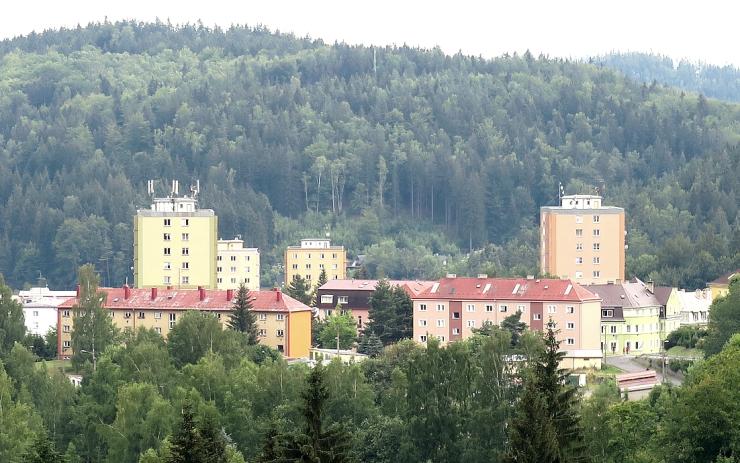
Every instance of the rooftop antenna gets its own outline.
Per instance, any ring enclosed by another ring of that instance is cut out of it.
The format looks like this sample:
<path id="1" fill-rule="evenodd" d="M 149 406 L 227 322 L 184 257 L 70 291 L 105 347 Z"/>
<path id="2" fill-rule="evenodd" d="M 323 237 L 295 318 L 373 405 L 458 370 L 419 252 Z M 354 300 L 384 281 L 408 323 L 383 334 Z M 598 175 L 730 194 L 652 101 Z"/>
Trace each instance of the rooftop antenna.
<path id="1" fill-rule="evenodd" d="M 172 196 L 174 197 L 178 195 L 179 193 L 179 181 L 177 180 L 172 180 L 171 195 Z"/>
<path id="2" fill-rule="evenodd" d="M 148 180 L 147 183 L 147 194 L 151 197 L 155 196 L 154 195 L 154 180 Z"/>
<path id="3" fill-rule="evenodd" d="M 199 193 L 200 189 L 199 179 L 198 178 L 195 185 L 191 185 L 190 190 L 191 190 L 192 198 L 194 198 L 195 199 Z"/>
<path id="4" fill-rule="evenodd" d="M 562 202 L 562 198 L 564 195 L 564 188 L 562 183 L 560 181 L 558 184 L 558 204 L 559 206 Z"/>

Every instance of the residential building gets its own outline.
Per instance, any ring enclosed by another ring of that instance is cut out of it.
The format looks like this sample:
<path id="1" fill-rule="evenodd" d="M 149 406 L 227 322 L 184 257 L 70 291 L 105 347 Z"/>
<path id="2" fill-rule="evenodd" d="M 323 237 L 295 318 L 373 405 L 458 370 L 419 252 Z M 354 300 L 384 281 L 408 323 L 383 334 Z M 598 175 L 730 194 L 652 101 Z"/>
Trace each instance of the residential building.
<path id="1" fill-rule="evenodd" d="M 57 328 L 57 307 L 71 297 L 75 297 L 76 291 L 53 291 L 46 287 L 34 287 L 29 290 L 25 290 L 19 291 L 18 300 L 23 306 L 23 310 L 26 329 L 28 333 L 41 336 L 45 336 L 51 328 Z"/>
<path id="2" fill-rule="evenodd" d="M 602 284 L 610 282 L 618 283 L 624 280 L 625 264 L 625 216 L 624 209 L 619 207 L 603 206 L 601 196 L 591 195 L 570 195 L 562 197 L 560 206 L 547 206 L 541 208 L 540 234 L 540 264 L 543 273 L 574 281 L 580 284 Z"/>
<path id="3" fill-rule="evenodd" d="M 340 280 L 346 278 L 346 252 L 343 246 L 332 246 L 329 239 L 302 239 L 299 246 L 288 246 L 285 252 L 285 285 L 289 284 L 295 275 L 299 275 L 308 281 L 312 286 L 316 284 L 322 271 L 326 270 L 327 280 Z"/>
<path id="4" fill-rule="evenodd" d="M 239 237 L 235 237 L 234 239 L 228 240 L 219 239 L 217 243 L 217 260 L 216 265 L 217 289 L 238 289 L 243 282 L 250 291 L 256 291 L 260 289 L 260 254 L 258 248 L 250 248 L 244 247 L 244 241 Z"/>
<path id="5" fill-rule="evenodd" d="M 316 305 L 319 310 L 318 315 L 321 320 L 329 316 L 340 305 L 343 311 L 349 311 L 357 322 L 359 331 L 363 329 L 369 320 L 370 298 L 374 291 L 379 280 L 330 280 L 318 289 Z M 389 285 L 402 287 L 412 299 L 425 289 L 432 286 L 435 282 L 427 281 L 389 280 Z"/>
<path id="6" fill-rule="evenodd" d="M 661 304 L 650 287 L 640 280 L 635 281 L 586 286 L 590 291 L 601 299 L 601 346 L 607 355 L 622 355 L 627 354 L 634 355 L 656 353 L 660 353 L 662 344 L 660 315 Z"/>
<path id="7" fill-rule="evenodd" d="M 125 286 L 121 288 L 100 288 L 99 291 L 105 295 L 104 306 L 109 311 L 115 326 L 122 330 L 134 330 L 140 327 L 151 328 L 166 337 L 185 312 L 195 310 L 213 314 L 224 326 L 230 318 L 236 291 L 232 289 L 225 290 L 195 289 L 164 289 L 155 287 L 147 289 L 135 289 Z M 257 318 L 259 342 L 280 351 L 287 357 L 308 357 L 311 341 L 311 308 L 283 293 L 279 289 L 254 291 L 250 293 L 252 305 Z M 59 343 L 58 350 L 60 358 L 72 356 L 71 337 L 74 313 L 73 307 L 77 302 L 77 295 L 59 306 L 58 322 L 59 330 Z"/>
<path id="8" fill-rule="evenodd" d="M 680 325 L 705 326 L 708 324 L 710 315 L 709 313 L 712 302 L 713 302 L 711 288 L 706 288 L 708 289 L 692 291 L 678 290 L 676 294 L 679 302 L 680 312 Z"/>
<path id="9" fill-rule="evenodd" d="M 731 279 L 736 278 L 740 278 L 740 269 L 727 273 L 708 283 L 708 286 L 711 292 L 711 299 L 713 300 L 718 298 L 723 297 L 728 293 L 729 289 L 729 283 Z"/>
<path id="10" fill-rule="evenodd" d="M 667 339 L 667 335 L 681 326 L 681 303 L 678 294 L 679 290 L 677 288 L 661 286 L 663 287 L 654 287 L 654 294 L 660 305 L 660 312 L 659 316 L 660 322 L 660 339 L 663 340 Z M 653 288 L 653 282 L 647 282 L 648 288 Z"/>
<path id="11" fill-rule="evenodd" d="M 448 275 L 414 297 L 414 340 L 424 344 L 433 336 L 443 344 L 467 338 L 473 334 L 473 330 L 487 323 L 499 324 L 508 316 L 521 311 L 521 320 L 534 330 L 543 331 L 551 318 L 556 324 L 561 348 L 565 353 L 564 368 L 601 367 L 601 355 L 599 335 L 600 309 L 599 298 L 573 280 L 521 278 L 488 278 L 485 274 L 475 278 L 459 278 L 453 275 Z"/>
<path id="12" fill-rule="evenodd" d="M 199 287 L 216 288 L 217 218 L 213 210 L 197 208 L 197 199 L 193 196 L 154 198 L 150 209 L 138 210 L 134 220 L 134 284 L 136 288 L 167 287 L 190 289 Z"/>

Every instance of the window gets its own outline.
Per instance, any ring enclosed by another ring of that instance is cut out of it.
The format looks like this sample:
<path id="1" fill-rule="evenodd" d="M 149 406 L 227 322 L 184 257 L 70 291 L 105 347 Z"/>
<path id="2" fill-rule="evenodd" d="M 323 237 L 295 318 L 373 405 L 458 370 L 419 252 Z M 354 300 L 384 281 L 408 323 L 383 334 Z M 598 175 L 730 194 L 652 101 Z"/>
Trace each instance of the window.
<path id="1" fill-rule="evenodd" d="M 175 326 L 176 320 L 176 314 L 172 313 L 171 312 L 168 316 L 169 320 L 169 329 L 171 329 Z"/>
<path id="2" fill-rule="evenodd" d="M 599 251 L 600 249 L 600 243 L 593 243 L 593 250 L 595 251 Z"/>
<path id="3" fill-rule="evenodd" d="M 576 249 L 577 251 L 581 251 L 583 248 L 583 244 L 581 243 L 576 243 Z"/>
<path id="4" fill-rule="evenodd" d="M 526 310 L 526 306 L 521 304 L 517 306 L 517 310 L 523 312 Z"/>
<path id="5" fill-rule="evenodd" d="M 182 219 L 181 220 L 181 226 L 185 227 L 189 226 L 189 220 L 188 218 L 184 218 Z"/>
<path id="6" fill-rule="evenodd" d="M 600 257 L 596 256 L 594 256 L 592 262 L 593 260 L 593 264 L 600 264 Z"/>
<path id="7" fill-rule="evenodd" d="M 130 311 L 126 311 L 124 314 L 124 318 L 127 319 L 131 318 L 132 314 Z"/>
<path id="8" fill-rule="evenodd" d="M 460 319 L 460 312 L 453 312 L 453 319 Z"/>
<path id="9" fill-rule="evenodd" d="M 245 272 L 247 273 L 251 273 L 251 267 L 245 267 Z"/>
<path id="10" fill-rule="evenodd" d="M 219 277 L 218 279 L 217 277 L 217 283 L 219 283 L 219 284 L 223 282 L 223 279 Z"/>
<path id="11" fill-rule="evenodd" d="M 458 328 L 453 328 L 452 333 L 452 335 L 460 335 L 460 329 Z"/>
<path id="12" fill-rule="evenodd" d="M 182 255 L 184 256 L 188 256 L 189 254 L 189 248 L 182 248 Z"/>
<path id="13" fill-rule="evenodd" d="M 161 327 L 155 327 L 154 329 L 156 333 L 161 334 Z"/>
<path id="14" fill-rule="evenodd" d="M 635 325 L 635 333 L 638 333 L 639 331 L 639 326 L 641 325 L 637 324 L 639 325 Z"/>
<path id="15" fill-rule="evenodd" d="M 505 313 L 509 310 L 508 309 L 507 305 L 499 305 L 499 312 Z"/>
<path id="16" fill-rule="evenodd" d="M 164 262 L 164 270 L 170 270 L 171 268 L 171 262 Z"/>
<path id="17" fill-rule="evenodd" d="M 63 328 L 63 332 L 68 333 L 70 332 L 70 325 L 64 325 Z"/>
<path id="18" fill-rule="evenodd" d="M 188 283 L 189 285 L 189 276 L 182 276 L 181 279 L 181 284 L 187 285 Z"/>
<path id="19" fill-rule="evenodd" d="M 626 332 L 629 333 L 631 332 L 631 325 L 626 325 Z"/>
<path id="20" fill-rule="evenodd" d="M 567 345 L 575 345 L 575 339 L 573 338 L 567 338 Z"/>
<path id="21" fill-rule="evenodd" d="M 245 255 L 245 260 L 248 261 L 250 261 L 250 257 L 248 254 L 246 257 Z"/>
<path id="22" fill-rule="evenodd" d="M 566 328 L 571 330 L 574 329 L 575 329 L 575 323 L 573 322 L 567 322 L 566 327 Z"/>
<path id="23" fill-rule="evenodd" d="M 569 314 L 574 314 L 575 312 L 575 307 L 573 306 L 567 306 L 566 309 L 566 313 Z"/>
<path id="24" fill-rule="evenodd" d="M 486 312 L 493 312 L 493 305 L 486 305 Z"/>
<path id="25" fill-rule="evenodd" d="M 231 268 L 230 266 L 230 272 L 232 273 L 236 273 L 237 269 L 237 267 L 236 266 L 232 266 Z"/>
<path id="26" fill-rule="evenodd" d="M 68 318 L 70 315 L 70 311 L 68 310 L 63 310 L 62 315 L 64 318 Z"/>
<path id="27" fill-rule="evenodd" d="M 276 315 L 276 320 L 279 321 L 283 321 L 285 319 L 285 315 L 281 313 L 277 314 Z"/>
<path id="28" fill-rule="evenodd" d="M 337 264 L 332 264 L 332 269 L 335 270 L 338 268 Z"/>
<path id="29" fill-rule="evenodd" d="M 602 309 L 602 313 L 601 316 L 604 317 L 609 318 L 613 317 L 613 310 L 611 309 Z"/>
<path id="30" fill-rule="evenodd" d="M 139 311 L 138 314 L 138 319 L 144 319 L 145 317 L 145 312 L 141 311 Z"/>
<path id="31" fill-rule="evenodd" d="M 262 321 L 264 321 L 268 318 L 267 317 L 265 313 L 262 313 L 258 314 L 258 319 Z"/>
<path id="32" fill-rule="evenodd" d="M 419 310 L 422 311 L 427 311 L 427 305 L 425 304 L 420 304 L 419 306 Z"/>
<path id="33" fill-rule="evenodd" d="M 284 337 L 284 330 L 282 329 L 277 329 L 276 332 L 276 336 L 279 337 Z"/>
<path id="34" fill-rule="evenodd" d="M 188 270 L 189 268 L 189 262 L 185 261 L 183 262 L 182 263 L 182 269 L 184 270 Z"/>
<path id="35" fill-rule="evenodd" d="M 536 313 L 537 314 L 533 314 L 533 319 L 536 320 L 541 320 L 542 318 L 542 314 Z"/>
<path id="36" fill-rule="evenodd" d="M 261 337 L 265 337 L 267 333 L 266 329 L 259 329 L 258 332 L 258 336 Z"/>
<path id="37" fill-rule="evenodd" d="M 475 327 L 475 320 L 468 320 L 467 322 L 467 326 L 472 328 Z"/>
<path id="38" fill-rule="evenodd" d="M 171 236 L 170 233 L 164 233 L 163 236 L 163 240 L 165 241 L 169 241 L 171 240 Z"/>
<path id="39" fill-rule="evenodd" d="M 639 350 L 640 348 L 640 343 L 641 342 L 637 341 L 635 343 L 635 350 Z"/>
<path id="40" fill-rule="evenodd" d="M 295 270 L 299 269 L 298 268 L 298 264 L 292 264 L 292 268 Z"/>
<path id="41" fill-rule="evenodd" d="M 163 254 L 169 256 L 167 255 L 171 255 L 171 248 L 167 247 L 166 246 L 163 250 Z"/>
<path id="42" fill-rule="evenodd" d="M 217 261 L 220 261 L 218 262 L 222 261 L 222 257 L 224 256 L 218 255 L 217 257 Z"/>
<path id="43" fill-rule="evenodd" d="M 583 229 L 579 228 L 575 230 L 577 238 L 583 236 Z"/>
<path id="44" fill-rule="evenodd" d="M 157 319 L 161 319 L 162 317 L 162 312 L 155 312 L 154 314 L 154 318 Z"/>
<path id="45" fill-rule="evenodd" d="M 445 325 L 445 320 L 443 319 L 437 319 L 436 324 L 437 327 L 444 327 Z"/>
<path id="46" fill-rule="evenodd" d="M 475 312 L 475 305 L 473 304 L 468 304 L 466 309 L 468 313 L 469 312 Z"/>
<path id="47" fill-rule="evenodd" d="M 547 310 L 548 308 L 548 314 L 555 314 L 556 312 L 556 306 L 554 305 L 548 305 Z"/>
<path id="48" fill-rule="evenodd" d="M 189 239 L 189 233 L 182 233 L 181 238 L 182 241 L 188 241 Z"/>
<path id="49" fill-rule="evenodd" d="M 322 263 L 319 264 L 319 269 L 324 269 L 324 264 Z"/>
<path id="50" fill-rule="evenodd" d="M 595 237 L 600 236 L 600 230 L 597 228 L 593 230 L 593 236 Z"/>
<path id="51" fill-rule="evenodd" d="M 333 296 L 331 295 L 322 295 L 320 300 L 322 304 L 331 304 L 333 301 Z"/>
<path id="52" fill-rule="evenodd" d="M 306 269 L 311 269 L 311 264 L 309 263 L 305 265 Z"/>
<path id="53" fill-rule="evenodd" d="M 427 320 L 423 319 L 420 319 L 419 322 L 419 326 L 424 327 L 428 326 L 427 325 Z"/>
<path id="54" fill-rule="evenodd" d="M 444 311 L 445 309 L 445 308 L 444 304 L 437 304 L 436 310 L 439 311 Z"/>
<path id="55" fill-rule="evenodd" d="M 577 271 L 576 273 L 575 271 L 575 277 L 578 279 L 583 278 L 583 273 L 581 271 Z"/>
<path id="56" fill-rule="evenodd" d="M 164 226 L 167 227 L 171 226 L 171 219 L 164 219 Z"/>
<path id="57" fill-rule="evenodd" d="M 324 253 L 321 253 L 320 256 L 321 259 L 324 259 L 325 256 Z"/>
<path id="58" fill-rule="evenodd" d="M 338 303 L 341 304 L 347 304 L 348 302 L 348 296 L 338 296 Z"/>
<path id="59" fill-rule="evenodd" d="M 222 267 L 220 266 L 217 267 L 217 272 L 220 273 L 222 272 Z"/>
<path id="60" fill-rule="evenodd" d="M 236 284 L 237 280 L 236 278 L 231 278 L 230 281 L 232 284 Z"/>
<path id="61" fill-rule="evenodd" d="M 600 221 L 600 216 L 598 215 L 593 215 L 593 223 L 599 223 Z"/>
<path id="62" fill-rule="evenodd" d="M 602 325 L 601 326 L 601 333 L 604 334 L 605 334 L 606 328 L 606 326 Z"/>
<path id="63" fill-rule="evenodd" d="M 63 346 L 64 348 L 68 348 L 71 347 L 71 341 L 63 341 Z"/>
<path id="64" fill-rule="evenodd" d="M 445 337 L 440 335 L 441 336 L 437 336 L 437 338 L 440 342 L 444 342 L 445 341 Z"/>
<path id="65" fill-rule="evenodd" d="M 583 223 L 583 217 L 579 215 L 575 217 L 575 222 L 578 223 Z"/>
<path id="66" fill-rule="evenodd" d="M 583 257 L 579 257 L 581 256 L 575 258 L 575 263 L 578 264 L 582 264 L 583 262 Z"/>
<path id="67" fill-rule="evenodd" d="M 593 271 L 593 277 L 595 278 L 599 278 L 600 276 L 600 271 Z"/>
<path id="68" fill-rule="evenodd" d="M 337 254 L 335 253 L 333 253 L 332 256 L 333 259 L 336 259 L 337 258 Z"/>
<path id="69" fill-rule="evenodd" d="M 420 342 L 426 342 L 427 340 L 427 336 L 425 335 L 421 335 L 420 338 Z"/>
<path id="70" fill-rule="evenodd" d="M 230 256 L 230 260 L 233 262 L 235 262 L 237 259 L 235 255 L 231 255 L 233 256 Z"/>
<path id="71" fill-rule="evenodd" d="M 38 316 L 38 311 L 33 311 L 33 316 Z"/>

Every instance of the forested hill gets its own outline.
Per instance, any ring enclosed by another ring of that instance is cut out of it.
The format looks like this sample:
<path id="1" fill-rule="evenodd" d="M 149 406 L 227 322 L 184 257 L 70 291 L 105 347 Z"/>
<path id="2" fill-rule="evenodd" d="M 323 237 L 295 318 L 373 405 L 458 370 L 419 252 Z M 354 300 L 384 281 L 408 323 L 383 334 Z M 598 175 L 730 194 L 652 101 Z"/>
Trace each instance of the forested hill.
<path id="1" fill-rule="evenodd" d="M 697 286 L 740 263 L 739 175 L 740 108 L 683 92 L 635 82 L 603 67 L 522 55 L 487 60 L 433 50 L 332 45 L 251 28 L 211 30 L 196 25 L 176 28 L 164 24 L 106 23 L 71 30 L 53 31 L 0 42 L 0 269 L 14 286 L 35 281 L 40 271 L 55 286 L 72 284 L 77 265 L 91 261 L 104 270 L 104 283 L 120 285 L 130 273 L 133 211 L 147 205 L 145 182 L 150 179 L 202 180 L 201 206 L 217 210 L 221 237 L 240 235 L 263 250 L 264 285 L 272 284 L 278 275 L 281 246 L 303 235 L 331 231 L 334 239 L 348 246 L 351 255 L 367 253 L 370 273 L 399 277 L 434 277 L 447 270 L 468 273 L 532 272 L 537 266 L 538 207 L 555 203 L 559 180 L 570 194 L 602 187 L 608 204 L 624 205 L 628 212 L 629 272 L 660 282 Z M 467 259 L 459 249 L 478 249 Z"/>
<path id="2" fill-rule="evenodd" d="M 598 57 L 591 60 L 620 71 L 636 80 L 650 84 L 654 82 L 677 87 L 689 91 L 701 93 L 708 97 L 734 102 L 740 102 L 740 69 L 732 66 L 719 66 L 703 63 L 699 64 L 683 60 L 675 62 L 670 57 L 644 53 L 613 53 Z"/>

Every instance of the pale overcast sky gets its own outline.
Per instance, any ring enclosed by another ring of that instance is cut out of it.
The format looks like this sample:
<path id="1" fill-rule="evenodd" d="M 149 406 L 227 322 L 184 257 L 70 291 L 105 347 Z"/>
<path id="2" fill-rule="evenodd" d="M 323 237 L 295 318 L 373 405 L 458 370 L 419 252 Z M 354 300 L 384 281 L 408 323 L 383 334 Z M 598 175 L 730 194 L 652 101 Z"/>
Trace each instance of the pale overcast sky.
<path id="1" fill-rule="evenodd" d="M 458 0 L 451 1 L 325 0 L 310 1 L 140 0 L 0 0 L 0 37 L 9 37 L 61 26 L 72 27 L 92 21 L 127 19 L 150 21 L 158 18 L 176 23 L 203 21 L 204 25 L 258 24 L 303 36 L 307 35 L 330 42 L 338 41 L 376 45 L 399 44 L 427 47 L 438 45 L 449 54 L 457 52 L 492 57 L 506 52 L 530 50 L 536 55 L 541 52 L 553 56 L 580 58 L 614 51 L 650 51 L 678 58 L 740 66 L 740 5 L 735 1 L 596 0 L 548 1 L 522 0 L 505 2 Z"/>

